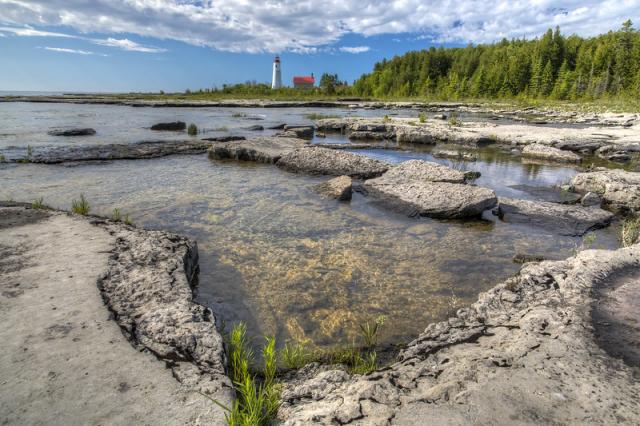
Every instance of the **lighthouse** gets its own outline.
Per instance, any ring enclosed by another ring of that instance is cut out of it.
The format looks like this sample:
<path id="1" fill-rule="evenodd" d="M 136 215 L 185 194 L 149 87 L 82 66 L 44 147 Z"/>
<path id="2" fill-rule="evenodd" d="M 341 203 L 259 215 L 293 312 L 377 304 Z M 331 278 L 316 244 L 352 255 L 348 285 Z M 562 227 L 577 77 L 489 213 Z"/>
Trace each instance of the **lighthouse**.
<path id="1" fill-rule="evenodd" d="M 272 89 L 278 89 L 282 87 L 281 70 L 281 65 L 279 56 L 276 56 L 273 63 L 272 85 Z"/>

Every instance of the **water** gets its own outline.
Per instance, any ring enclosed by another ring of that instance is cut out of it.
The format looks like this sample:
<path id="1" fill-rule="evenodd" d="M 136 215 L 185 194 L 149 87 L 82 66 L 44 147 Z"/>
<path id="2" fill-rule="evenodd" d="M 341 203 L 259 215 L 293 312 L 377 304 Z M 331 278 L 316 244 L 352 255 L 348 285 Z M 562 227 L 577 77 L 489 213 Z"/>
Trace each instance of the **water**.
<path id="1" fill-rule="evenodd" d="M 512 262 L 513 254 L 522 253 L 558 258 L 569 256 L 582 239 L 558 236 L 544 230 L 521 225 L 503 223 L 487 212 L 483 220 L 449 221 L 407 217 L 387 210 L 357 192 L 349 204 L 321 198 L 311 188 L 328 178 L 291 174 L 269 165 L 213 161 L 203 155 L 68 166 L 24 164 L 0 164 L 0 198 L 27 202 L 41 196 L 48 205 L 66 209 L 82 192 L 90 202 L 94 213 L 109 215 L 114 207 L 130 214 L 135 223 L 148 228 L 170 230 L 198 240 L 201 270 L 197 297 L 227 322 L 246 321 L 253 335 L 275 335 L 281 343 L 288 339 L 323 346 L 350 342 L 358 336 L 358 324 L 384 314 L 389 318 L 380 338 L 381 343 L 405 342 L 419 334 L 429 322 L 445 319 L 453 310 L 476 301 L 477 295 L 517 272 L 520 267 Z M 256 123 L 306 123 L 304 114 L 325 110 L 289 109 L 284 110 L 244 109 L 164 109 L 103 106 L 36 104 L 0 105 L 3 133 L 10 126 L 13 137 L 1 136 L 0 146 L 19 145 L 40 140 L 42 145 L 66 143 L 94 143 L 135 140 L 150 133 L 145 127 L 155 122 L 181 119 L 212 127 L 221 124 L 235 130 Z M 533 195 L 511 188 L 514 184 L 544 186 L 562 182 L 577 172 L 571 167 L 523 164 L 520 159 L 492 147 L 478 151 L 479 161 L 461 166 L 483 173 L 477 183 L 495 189 L 498 194 L 530 199 Z M 111 136 L 107 139 L 54 141 L 41 133 L 52 126 L 68 125 L 71 121 Z M 412 151 L 367 150 L 358 152 L 393 162 L 419 158 L 449 163 L 431 156 L 430 148 L 412 147 Z M 618 245 L 613 229 L 598 231 L 595 246 L 609 248 Z M 265 115 L 261 121 L 232 116 L 240 111 L 250 116 Z M 74 122 L 84 113 L 87 122 Z M 346 142 L 334 134 L 334 142 Z"/>

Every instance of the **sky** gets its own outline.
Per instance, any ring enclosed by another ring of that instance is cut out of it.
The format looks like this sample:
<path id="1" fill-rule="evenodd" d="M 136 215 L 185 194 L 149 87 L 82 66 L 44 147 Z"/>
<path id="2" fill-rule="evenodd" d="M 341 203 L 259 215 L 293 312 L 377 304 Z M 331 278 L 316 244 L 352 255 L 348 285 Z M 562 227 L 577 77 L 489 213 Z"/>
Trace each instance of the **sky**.
<path id="1" fill-rule="evenodd" d="M 284 84 L 289 86 L 294 75 L 337 73 L 341 79 L 351 82 L 370 70 L 377 61 L 410 51 L 436 46 L 457 46 L 492 42 L 505 38 L 533 38 L 559 24 L 563 33 L 591 36 L 619 28 L 627 18 L 640 20 L 640 0 L 430 0 L 281 0 L 0 0 L 0 91 L 74 91 L 79 92 L 184 91 L 249 81 L 270 82 L 273 57 L 280 54 Z"/>

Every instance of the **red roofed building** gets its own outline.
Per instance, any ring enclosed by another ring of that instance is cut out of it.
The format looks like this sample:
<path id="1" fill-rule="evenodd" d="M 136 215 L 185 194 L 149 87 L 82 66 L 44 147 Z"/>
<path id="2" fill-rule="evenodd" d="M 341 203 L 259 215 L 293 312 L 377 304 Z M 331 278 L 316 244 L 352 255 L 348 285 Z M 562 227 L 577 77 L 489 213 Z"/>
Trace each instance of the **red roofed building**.
<path id="1" fill-rule="evenodd" d="M 312 73 L 310 76 L 294 76 L 293 78 L 293 82 L 294 88 L 313 88 L 315 84 L 315 78 Z"/>

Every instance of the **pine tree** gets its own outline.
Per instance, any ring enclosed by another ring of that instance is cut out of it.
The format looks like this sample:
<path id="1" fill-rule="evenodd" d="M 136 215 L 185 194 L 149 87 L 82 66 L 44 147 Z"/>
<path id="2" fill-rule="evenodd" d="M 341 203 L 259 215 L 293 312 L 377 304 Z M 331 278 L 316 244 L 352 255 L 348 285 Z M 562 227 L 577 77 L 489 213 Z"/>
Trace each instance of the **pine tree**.
<path id="1" fill-rule="evenodd" d="M 551 60 L 548 60 L 544 67 L 541 75 L 540 86 L 540 94 L 546 97 L 550 94 L 554 86 L 553 68 L 552 65 Z"/>

